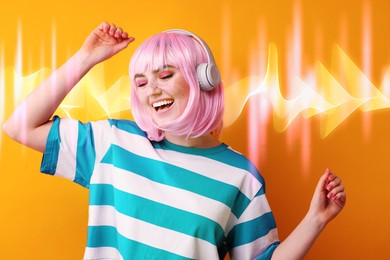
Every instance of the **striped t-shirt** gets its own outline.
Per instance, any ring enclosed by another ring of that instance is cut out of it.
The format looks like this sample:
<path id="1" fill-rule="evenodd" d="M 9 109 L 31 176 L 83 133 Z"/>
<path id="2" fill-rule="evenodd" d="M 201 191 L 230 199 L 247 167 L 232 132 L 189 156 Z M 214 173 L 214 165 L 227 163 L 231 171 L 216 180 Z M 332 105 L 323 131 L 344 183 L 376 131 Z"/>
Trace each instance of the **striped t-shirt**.
<path id="1" fill-rule="evenodd" d="M 264 180 L 250 161 L 224 144 L 211 148 L 192 148 L 175 145 L 165 140 L 158 142 L 150 141 L 142 130 L 133 121 L 119 120 L 106 120 L 84 124 L 76 120 L 55 118 L 49 134 L 41 167 L 42 172 L 65 177 L 89 189 L 89 207 L 88 236 L 84 259 L 222 259 L 229 252 L 231 259 L 269 259 L 279 243 L 275 221 L 265 196 Z"/>

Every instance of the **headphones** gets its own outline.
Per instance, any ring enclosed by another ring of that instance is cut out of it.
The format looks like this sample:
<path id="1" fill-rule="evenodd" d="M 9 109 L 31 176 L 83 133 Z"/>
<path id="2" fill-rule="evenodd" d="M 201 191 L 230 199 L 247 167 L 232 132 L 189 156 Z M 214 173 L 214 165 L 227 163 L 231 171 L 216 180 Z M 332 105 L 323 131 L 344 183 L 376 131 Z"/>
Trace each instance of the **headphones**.
<path id="1" fill-rule="evenodd" d="M 207 44 L 201 38 L 194 34 L 188 31 L 180 29 L 172 29 L 163 32 L 166 33 L 176 33 L 185 35 L 194 38 L 198 42 L 199 42 L 206 53 L 208 59 L 208 63 L 203 63 L 198 65 L 196 69 L 197 76 L 199 81 L 200 87 L 203 91 L 210 91 L 216 87 L 220 82 L 220 73 L 215 63 L 215 61 L 211 51 Z"/>

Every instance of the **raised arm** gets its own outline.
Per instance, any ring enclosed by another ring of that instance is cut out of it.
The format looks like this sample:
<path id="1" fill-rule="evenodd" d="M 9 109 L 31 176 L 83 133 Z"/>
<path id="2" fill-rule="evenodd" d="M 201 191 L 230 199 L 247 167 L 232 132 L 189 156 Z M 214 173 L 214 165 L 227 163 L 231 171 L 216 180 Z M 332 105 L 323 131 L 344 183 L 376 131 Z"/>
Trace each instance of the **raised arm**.
<path id="1" fill-rule="evenodd" d="M 131 37 L 119 27 L 104 22 L 91 32 L 80 49 L 63 65 L 55 71 L 26 97 L 16 108 L 12 114 L 6 121 L 3 126 L 3 130 L 14 140 L 36 150 L 43 152 L 45 148 L 46 141 L 51 124 L 50 118 L 66 96 L 72 89 L 93 66 L 111 57 L 127 47 L 135 38 Z"/>
<path id="2" fill-rule="evenodd" d="M 327 169 L 319 181 L 313 196 L 309 211 L 304 218 L 294 230 L 275 250 L 272 259 L 283 259 L 294 260 L 303 259 L 319 235 L 328 223 L 340 213 L 346 202 L 346 194 L 340 178 L 337 177 Z"/>

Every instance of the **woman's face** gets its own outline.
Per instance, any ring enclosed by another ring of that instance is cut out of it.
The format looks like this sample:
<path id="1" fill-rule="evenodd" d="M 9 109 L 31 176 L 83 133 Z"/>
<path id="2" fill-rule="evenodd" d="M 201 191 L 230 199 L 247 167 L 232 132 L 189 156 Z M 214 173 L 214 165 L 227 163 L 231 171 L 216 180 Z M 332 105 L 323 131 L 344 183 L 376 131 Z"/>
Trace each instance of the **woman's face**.
<path id="1" fill-rule="evenodd" d="M 140 103 L 149 114 L 153 121 L 159 126 L 177 119 L 181 115 L 182 115 L 187 105 L 189 97 L 189 87 L 182 74 L 176 67 L 169 65 L 164 65 L 155 70 L 149 70 L 141 74 L 136 74 L 134 77 L 134 81 L 137 89 L 137 93 Z"/>

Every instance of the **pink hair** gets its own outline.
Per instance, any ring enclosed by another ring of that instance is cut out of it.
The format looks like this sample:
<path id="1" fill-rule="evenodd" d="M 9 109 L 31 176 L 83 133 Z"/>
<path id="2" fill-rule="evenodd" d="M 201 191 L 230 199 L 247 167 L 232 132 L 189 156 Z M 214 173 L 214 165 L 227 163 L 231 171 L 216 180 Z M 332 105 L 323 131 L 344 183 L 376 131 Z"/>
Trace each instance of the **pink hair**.
<path id="1" fill-rule="evenodd" d="M 207 57 L 205 51 L 197 41 L 191 37 L 183 34 L 169 32 L 171 33 L 160 33 L 149 38 L 142 43 L 135 52 L 130 63 L 130 79 L 132 84 L 131 93 L 131 108 L 133 116 L 135 120 L 142 130 L 146 132 L 150 140 L 161 141 L 164 137 L 164 131 L 178 136 L 197 137 L 206 134 L 211 133 L 215 136 L 219 136 L 221 132 L 224 106 L 224 101 L 223 84 L 221 83 L 211 91 L 207 92 L 200 89 L 198 79 L 196 73 L 196 68 L 198 64 L 207 63 Z M 140 73 L 144 73 L 148 70 L 155 70 L 164 65 L 172 65 L 180 70 L 190 89 L 187 107 L 181 116 L 165 125 L 161 126 L 157 126 L 152 120 L 139 101 L 137 94 L 137 88 L 134 80 L 134 76 Z"/>

